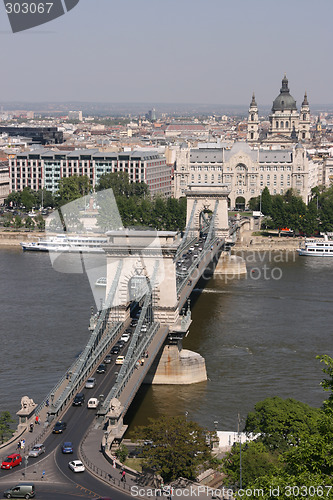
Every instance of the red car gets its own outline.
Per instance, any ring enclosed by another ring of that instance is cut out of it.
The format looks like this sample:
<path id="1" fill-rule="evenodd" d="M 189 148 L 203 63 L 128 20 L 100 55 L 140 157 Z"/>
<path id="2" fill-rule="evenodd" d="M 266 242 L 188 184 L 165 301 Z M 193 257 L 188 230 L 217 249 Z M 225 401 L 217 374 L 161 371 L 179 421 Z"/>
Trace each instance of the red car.
<path id="1" fill-rule="evenodd" d="M 22 456 L 19 454 L 11 454 L 5 459 L 4 460 L 1 465 L 1 469 L 11 469 L 16 466 L 21 465 L 22 461 Z"/>

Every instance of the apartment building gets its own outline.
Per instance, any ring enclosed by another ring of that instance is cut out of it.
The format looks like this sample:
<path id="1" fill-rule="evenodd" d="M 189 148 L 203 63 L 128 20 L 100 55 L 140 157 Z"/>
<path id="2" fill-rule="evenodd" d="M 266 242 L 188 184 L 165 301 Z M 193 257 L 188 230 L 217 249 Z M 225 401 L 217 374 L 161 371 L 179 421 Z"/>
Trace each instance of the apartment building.
<path id="1" fill-rule="evenodd" d="M 146 182 L 152 195 L 159 194 L 170 197 L 171 191 L 171 167 L 166 164 L 166 158 L 155 151 L 104 152 L 100 152 L 96 149 L 88 149 L 69 151 L 53 151 L 41 149 L 17 154 L 9 160 L 10 184 L 10 191 L 20 191 L 27 186 L 35 190 L 43 188 L 53 193 L 57 192 L 59 180 L 64 177 L 69 177 L 75 175 L 80 176 L 84 175 L 88 176 L 93 187 L 97 185 L 101 176 L 106 173 L 119 172 L 128 172 L 130 182 Z"/>

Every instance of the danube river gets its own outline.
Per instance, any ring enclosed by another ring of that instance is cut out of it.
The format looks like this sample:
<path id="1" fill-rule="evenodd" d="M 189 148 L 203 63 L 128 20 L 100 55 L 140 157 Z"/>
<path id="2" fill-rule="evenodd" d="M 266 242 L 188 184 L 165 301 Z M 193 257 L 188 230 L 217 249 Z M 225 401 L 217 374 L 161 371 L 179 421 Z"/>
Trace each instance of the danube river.
<path id="1" fill-rule="evenodd" d="M 292 397 L 315 406 L 320 406 L 325 396 L 320 384 L 323 366 L 314 358 L 318 354 L 333 354 L 333 259 L 297 257 L 292 253 L 268 253 L 246 254 L 248 272 L 247 276 L 227 282 L 221 279 L 212 279 L 203 287 L 196 289 L 192 303 L 192 323 L 190 333 L 184 342 L 184 347 L 200 353 L 205 358 L 209 380 L 205 383 L 186 386 L 144 386 L 139 392 L 128 414 L 130 429 L 147 421 L 147 417 L 156 417 L 163 414 L 172 415 L 188 413 L 188 417 L 213 430 L 215 420 L 219 429 L 236 429 L 237 413 L 244 417 L 252 410 L 255 403 L 269 396 Z M 9 410 L 13 415 L 19 410 L 21 397 L 26 394 L 38 403 L 53 386 L 83 348 L 89 336 L 87 327 L 94 298 L 86 275 L 56 272 L 52 267 L 48 253 L 23 253 L 20 248 L 0 249 L 1 280 L 0 285 L 2 347 L 0 353 L 0 411 Z"/>

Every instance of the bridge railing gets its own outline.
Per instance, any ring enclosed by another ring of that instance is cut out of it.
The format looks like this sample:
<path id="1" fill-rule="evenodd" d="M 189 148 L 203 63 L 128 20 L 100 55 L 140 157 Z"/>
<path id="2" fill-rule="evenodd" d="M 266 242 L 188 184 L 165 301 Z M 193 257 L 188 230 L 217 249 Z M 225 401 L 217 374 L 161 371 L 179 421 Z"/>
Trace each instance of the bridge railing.
<path id="1" fill-rule="evenodd" d="M 103 414 L 107 413 L 111 400 L 119 395 L 126 385 L 136 366 L 139 359 L 142 355 L 145 349 L 145 345 L 150 343 L 156 331 L 155 323 L 150 327 L 144 335 L 142 329 L 143 323 L 146 317 L 149 308 L 152 307 L 152 300 L 153 290 L 159 266 L 159 262 L 158 259 L 155 263 L 151 279 L 147 281 L 149 291 L 146 293 L 142 309 L 139 320 L 132 338 L 123 364 L 121 367 L 117 377 L 116 382 L 106 398 L 98 414 Z M 139 342 L 140 337 L 144 338 Z"/>
<path id="2" fill-rule="evenodd" d="M 218 241 L 222 243 L 220 238 L 214 237 L 210 242 L 209 248 L 203 249 L 203 250 L 193 262 L 191 266 L 188 268 L 187 272 L 183 274 L 183 279 L 178 281 L 177 288 L 177 294 L 179 295 L 188 283 L 188 279 L 192 272 L 199 266 L 201 261 L 205 258 L 207 254 L 211 252 L 211 247 L 215 245 Z M 182 274 L 178 276 L 182 277 Z"/>
<path id="3" fill-rule="evenodd" d="M 100 361 L 101 357 L 108 351 L 116 338 L 124 327 L 124 323 L 118 322 L 102 340 L 93 354 L 90 359 L 86 361 L 85 367 L 81 374 L 74 381 L 70 381 L 56 402 L 50 408 L 50 413 L 58 415 L 70 401 L 74 395 L 79 389 L 96 366 Z"/>

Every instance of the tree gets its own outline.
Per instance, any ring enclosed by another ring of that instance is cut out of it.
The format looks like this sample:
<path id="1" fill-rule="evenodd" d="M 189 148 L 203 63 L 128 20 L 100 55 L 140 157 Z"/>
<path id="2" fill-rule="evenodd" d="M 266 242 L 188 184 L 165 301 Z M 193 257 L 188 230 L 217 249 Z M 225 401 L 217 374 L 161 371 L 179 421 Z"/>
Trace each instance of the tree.
<path id="1" fill-rule="evenodd" d="M 285 451 L 291 445 L 297 445 L 304 437 L 317 432 L 318 421 L 320 414 L 320 410 L 303 403 L 290 398 L 284 400 L 279 397 L 272 397 L 264 400 L 255 405 L 255 411 L 248 414 L 245 426 L 245 431 L 256 434 L 260 434 L 259 440 L 263 442 L 270 450 L 276 450 Z"/>
<path id="2" fill-rule="evenodd" d="M 261 194 L 261 210 L 264 215 L 271 215 L 272 211 L 272 198 L 269 191 L 268 187 L 266 186 L 263 190 Z"/>
<path id="3" fill-rule="evenodd" d="M 163 477 L 164 481 L 168 482 L 176 479 L 180 477 L 191 479 L 195 479 L 200 464 L 205 463 L 208 467 L 214 463 L 211 453 L 206 441 L 207 431 L 196 423 L 191 421 L 187 421 L 184 416 L 172 417 L 168 417 L 164 416 L 158 419 L 149 419 L 149 423 L 147 426 L 136 428 L 135 437 L 146 442 L 142 449 L 143 461 L 143 465 L 152 469 Z"/>
<path id="4" fill-rule="evenodd" d="M 128 448 L 124 445 L 120 445 L 120 447 L 116 450 L 115 454 L 117 458 L 118 458 L 121 463 L 124 463 L 127 457 L 129 452 Z"/>
<path id="5" fill-rule="evenodd" d="M 91 187 L 90 181 L 88 176 L 73 176 L 60 179 L 56 196 L 56 202 L 58 206 L 62 206 L 82 197 L 90 193 Z"/>
<path id="6" fill-rule="evenodd" d="M 21 194 L 22 193 L 13 191 L 14 192 L 11 192 L 5 200 L 4 202 L 7 207 L 12 206 L 17 207 L 15 206 L 20 206 L 21 202 Z"/>
<path id="7" fill-rule="evenodd" d="M 14 430 L 10 429 L 10 424 L 15 422 L 8 411 L 4 411 L 0 413 L 0 429 L 1 441 L 3 442 L 5 437 L 9 434 L 13 434 Z"/>
<path id="8" fill-rule="evenodd" d="M 20 200 L 22 205 L 25 206 L 26 210 L 30 211 L 35 205 L 36 203 L 36 198 L 35 193 L 31 190 L 32 189 L 25 187 L 21 193 L 21 197 Z"/>
<path id="9" fill-rule="evenodd" d="M 279 457 L 278 453 L 269 451 L 262 442 L 250 442 L 242 445 L 242 487 L 246 488 L 248 484 L 252 483 L 257 477 L 275 474 L 279 469 Z M 230 486 L 237 485 L 239 488 L 240 476 L 240 449 L 238 444 L 235 444 L 223 460 L 223 471 L 227 476 L 226 483 Z"/>
<path id="10" fill-rule="evenodd" d="M 29 229 L 33 229 L 35 226 L 34 220 L 29 216 L 27 218 L 26 216 L 25 222 L 24 224 L 25 228 Z"/>
<path id="11" fill-rule="evenodd" d="M 14 227 L 17 228 L 17 229 L 22 227 L 23 225 L 23 223 L 21 217 L 18 215 L 16 215 L 14 219 Z"/>
<path id="12" fill-rule="evenodd" d="M 323 402 L 323 407 L 325 411 L 333 412 L 333 358 L 327 355 L 319 355 L 315 357 L 326 365 L 326 368 L 322 369 L 323 373 L 327 374 L 328 378 L 323 379 L 320 384 L 323 387 L 324 391 L 330 392 L 329 398 Z"/>

